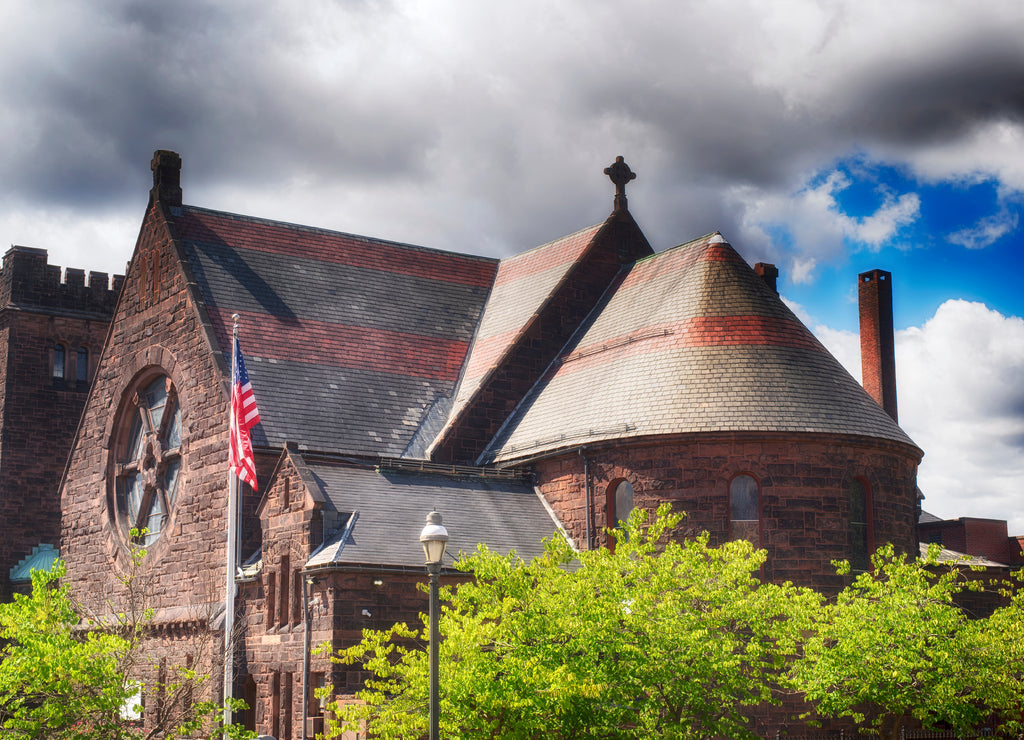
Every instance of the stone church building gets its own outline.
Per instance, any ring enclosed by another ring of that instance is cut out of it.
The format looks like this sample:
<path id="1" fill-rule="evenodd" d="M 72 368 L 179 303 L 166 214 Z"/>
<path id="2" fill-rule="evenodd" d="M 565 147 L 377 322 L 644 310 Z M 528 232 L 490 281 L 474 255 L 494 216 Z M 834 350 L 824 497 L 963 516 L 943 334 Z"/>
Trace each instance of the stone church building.
<path id="1" fill-rule="evenodd" d="M 99 612 L 118 594 L 111 573 L 125 566 L 132 528 L 145 528 L 147 587 L 154 611 L 153 662 L 187 660 L 197 633 L 220 638 L 224 623 L 230 349 L 234 314 L 262 421 L 253 431 L 260 490 L 243 490 L 234 693 L 252 706 L 244 720 L 259 732 L 293 740 L 318 730 L 322 712 L 310 689 L 331 682 L 339 694 L 351 693 L 363 678 L 306 653 L 308 643 L 351 644 L 363 629 L 410 621 L 425 609 L 423 556 L 417 539 L 427 511 L 438 509 L 451 535 L 448 559 L 481 543 L 528 558 L 540 551 L 542 539 L 562 531 L 580 550 L 606 545 L 605 531 L 635 507 L 652 510 L 663 501 L 688 514 L 677 536 L 706 529 L 714 542 L 747 537 L 768 551 L 764 577 L 834 590 L 841 586 L 830 561 L 846 558 L 858 565 L 882 541 L 916 552 L 919 508 L 915 474 L 923 453 L 896 424 L 890 275 L 878 270 L 859 276 L 866 392 L 778 298 L 773 265 L 750 266 L 718 232 L 655 254 L 628 209 L 625 187 L 634 176 L 621 158 L 606 170 L 617 188 L 612 212 L 605 221 L 500 261 L 184 205 L 178 154 L 158 150 L 152 161 L 154 184 L 127 275 L 113 287 L 77 285 L 75 306 L 48 313 L 51 331 L 36 331 L 50 351 L 64 340 L 62 397 L 69 403 L 65 448 L 52 448 L 49 485 L 59 489 L 60 536 L 6 544 L 4 567 L 13 568 L 41 545 L 58 546 L 74 596 Z M 15 250 L 4 261 L 3 328 L 14 333 L 26 300 L 9 298 L 7 264 L 41 257 Z M 146 713 L 155 711 L 161 697 L 146 695 Z M 87 370 L 73 363 L 87 349 Z M 56 431 L 40 421 L 41 437 Z"/>

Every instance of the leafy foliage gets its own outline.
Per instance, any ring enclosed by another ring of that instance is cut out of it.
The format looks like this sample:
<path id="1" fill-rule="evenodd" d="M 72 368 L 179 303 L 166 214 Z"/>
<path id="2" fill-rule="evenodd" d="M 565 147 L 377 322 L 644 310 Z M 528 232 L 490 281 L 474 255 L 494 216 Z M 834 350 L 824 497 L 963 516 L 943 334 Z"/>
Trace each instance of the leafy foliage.
<path id="1" fill-rule="evenodd" d="M 899 555 L 887 544 L 872 556 L 872 570 L 858 575 L 850 586 L 819 613 L 813 631 L 804 644 L 802 657 L 793 664 L 789 675 L 795 688 L 803 692 L 823 716 L 848 717 L 873 729 L 885 737 L 896 737 L 900 723 L 912 717 L 928 729 L 941 724 L 958 731 L 969 731 L 993 715 L 1019 713 L 1024 709 L 1020 669 L 1021 597 L 989 619 L 969 620 L 953 599 L 965 589 L 978 587 L 978 582 L 965 579 L 962 568 L 935 568 L 937 546 L 924 562 Z M 841 562 L 840 573 L 849 573 L 849 565 Z"/>
<path id="2" fill-rule="evenodd" d="M 527 565 L 515 556 L 501 557 L 483 547 L 457 566 L 475 576 L 474 581 L 443 589 L 440 658 L 442 737 L 544 738 L 753 737 L 742 708 L 774 700 L 773 680 L 791 656 L 820 599 L 813 593 L 787 585 L 763 584 L 758 575 L 765 555 L 743 540 L 710 548 L 707 534 L 685 542 L 662 542 L 681 516 L 663 507 L 649 526 L 642 511 L 635 511 L 615 548 L 574 553 L 560 537 L 547 542 L 544 554 Z M 362 642 L 336 656 L 341 663 L 360 664 L 375 676 L 359 696 L 363 703 L 334 706 L 344 725 L 368 721 L 375 736 L 393 738 L 422 736 L 427 729 L 428 656 L 416 643 L 425 641 L 428 633 L 399 625 L 383 632 L 366 631 Z"/>
<path id="3" fill-rule="evenodd" d="M 957 598 L 983 585 L 965 566 L 937 566 L 938 547 L 924 560 L 899 556 L 889 544 L 873 554 L 871 571 L 858 574 L 836 598 L 828 601 L 807 589 L 761 583 L 758 572 L 766 554 L 741 541 L 710 548 L 706 534 L 682 543 L 665 541 L 680 517 L 662 508 L 648 527 L 642 512 L 635 512 L 615 548 L 574 553 L 562 539 L 549 541 L 543 555 L 529 564 L 481 549 L 457 565 L 475 579 L 443 590 L 440 656 L 441 736 L 504 738 L 750 737 L 749 708 L 776 701 L 782 691 L 802 696 L 814 711 L 808 717 L 851 719 L 866 731 L 893 738 L 907 721 L 967 733 L 986 723 L 1001 723 L 1003 733 L 1019 734 L 1024 713 L 1024 593 L 1019 582 L 1004 585 L 1005 604 L 988 618 L 970 619 L 957 604 Z M 361 666 L 373 675 L 356 702 L 332 705 L 340 720 L 327 735 L 367 723 L 374 736 L 385 738 L 421 737 L 427 732 L 428 678 L 427 627 L 414 630 L 403 624 L 383 632 L 365 631 L 362 642 L 336 655 L 338 663 Z M 850 575 L 849 562 L 836 563 L 839 574 Z"/>
<path id="4" fill-rule="evenodd" d="M 30 738 L 47 737 L 118 737 L 119 711 L 131 694 L 119 672 L 119 656 L 126 650 L 127 642 L 121 635 L 102 632 L 91 632 L 81 636 L 74 633 L 79 619 L 72 607 L 66 587 L 55 584 L 63 574 L 62 565 L 49 572 L 33 571 L 31 596 L 16 594 L 12 603 L 0 605 L 0 637 L 5 641 L 0 654 L 0 728 L 5 736 Z"/>
<path id="5" fill-rule="evenodd" d="M 116 610 L 112 619 L 84 620 L 70 597 L 67 586 L 58 584 L 65 571 L 60 562 L 50 572 L 32 571 L 32 595 L 15 594 L 12 602 L 0 606 L 0 737 L 13 739 L 48 738 L 63 740 L 139 740 L 143 738 L 192 736 L 199 731 L 223 733 L 235 739 L 255 736 L 237 725 L 220 728 L 221 705 L 211 701 L 192 700 L 209 677 L 190 666 L 170 667 L 165 682 L 149 688 L 165 697 L 147 729 L 130 719 L 139 712 L 140 685 L 134 678 L 146 663 L 144 646 L 153 611 L 146 606 L 146 590 L 139 574 L 145 550 L 134 549 L 128 571 L 120 577 L 126 591 L 122 610 Z"/>
<path id="6" fill-rule="evenodd" d="M 1009 603 L 997 610 L 986 620 L 971 620 L 966 627 L 966 639 L 972 650 L 972 670 L 985 677 L 984 696 L 987 707 L 1003 723 L 1002 727 L 1007 734 L 1019 737 L 1024 733 L 1024 586 L 1024 571 L 1018 570 L 1003 592 Z"/>

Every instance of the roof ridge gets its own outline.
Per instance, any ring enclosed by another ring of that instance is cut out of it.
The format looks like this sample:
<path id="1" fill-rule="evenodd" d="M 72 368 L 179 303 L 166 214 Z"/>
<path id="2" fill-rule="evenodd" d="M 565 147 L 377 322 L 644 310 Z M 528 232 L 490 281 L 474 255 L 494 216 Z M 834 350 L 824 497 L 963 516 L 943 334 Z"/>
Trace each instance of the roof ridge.
<path id="1" fill-rule="evenodd" d="M 271 219 L 235 213 L 191 205 L 183 205 L 181 209 L 182 213 L 194 212 L 224 217 L 232 220 L 256 224 L 271 225 L 312 234 L 340 237 L 350 239 L 368 244 L 381 244 L 418 251 L 440 254 L 445 254 L 482 262 L 499 263 L 499 258 L 425 246 L 404 242 L 368 236 L 337 230 L 300 224 L 294 222 Z"/>
<path id="2" fill-rule="evenodd" d="M 522 257 L 549 247 L 556 244 L 578 236 L 588 231 L 601 228 L 605 222 L 600 222 L 579 229 L 573 232 L 517 253 L 508 257 L 501 258 L 501 263 L 509 263 L 517 260 Z"/>
<path id="3" fill-rule="evenodd" d="M 723 243 L 731 245 L 730 241 L 726 240 L 720 231 L 717 230 L 683 243 L 653 253 L 636 260 L 635 264 L 639 264 L 651 260 L 655 258 L 692 247 L 703 241 L 707 240 L 717 235 L 723 238 Z"/>

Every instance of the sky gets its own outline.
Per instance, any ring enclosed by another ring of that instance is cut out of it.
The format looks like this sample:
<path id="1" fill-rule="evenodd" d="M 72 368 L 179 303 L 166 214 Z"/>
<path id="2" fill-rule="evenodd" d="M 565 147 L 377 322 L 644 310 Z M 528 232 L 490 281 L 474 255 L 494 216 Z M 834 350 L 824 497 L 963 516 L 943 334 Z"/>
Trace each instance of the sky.
<path id="1" fill-rule="evenodd" d="M 46 248 L 53 264 L 120 273 L 130 258 L 153 179 L 148 164 L 156 148 L 181 153 L 184 200 L 190 204 L 434 247 L 497 256 L 514 254 L 603 220 L 611 210 L 612 187 L 602 170 L 621 154 L 638 176 L 627 189 L 631 212 L 658 251 L 719 229 L 748 261 L 778 264 L 782 297 L 858 379 L 856 274 L 877 267 L 893 273 L 900 424 L 926 453 L 918 474 L 926 510 L 945 518 L 972 516 L 1009 520 L 1010 534 L 1024 534 L 1024 85 L 1024 4 L 1016 0 L 639 0 L 337 1 L 292 1 L 4 0 L 0 10 L 0 243 Z"/>

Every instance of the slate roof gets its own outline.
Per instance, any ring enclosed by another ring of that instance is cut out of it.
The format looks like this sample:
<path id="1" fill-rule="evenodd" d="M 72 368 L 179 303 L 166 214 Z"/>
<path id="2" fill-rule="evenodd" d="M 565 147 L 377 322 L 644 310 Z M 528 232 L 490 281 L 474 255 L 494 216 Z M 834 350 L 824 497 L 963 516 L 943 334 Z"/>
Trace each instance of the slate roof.
<path id="1" fill-rule="evenodd" d="M 255 447 L 282 447 L 286 441 L 297 440 L 306 449 L 354 454 L 397 455 L 403 453 L 432 404 L 452 394 L 499 263 L 494 259 L 446 252 L 336 232 L 186 206 L 172 211 L 191 278 L 196 284 L 228 367 L 233 313 L 240 314 L 240 340 L 263 420 L 253 433 Z"/>
<path id="2" fill-rule="evenodd" d="M 979 567 L 992 567 L 1009 568 L 1007 564 L 997 562 L 989 559 L 982 556 L 970 555 L 942 547 L 939 551 L 937 562 L 939 564 L 956 564 Z M 930 543 L 919 543 L 919 552 L 921 559 L 926 559 L 930 547 Z"/>
<path id="3" fill-rule="evenodd" d="M 438 438 L 457 421 L 460 413 L 480 388 L 487 375 L 498 366 L 526 329 L 531 319 L 537 314 L 569 272 L 591 244 L 604 224 L 597 224 L 552 242 L 502 260 L 498 268 L 493 287 L 474 337 L 464 373 L 460 380 L 448 418 Z"/>
<path id="4" fill-rule="evenodd" d="M 397 566 L 423 568 L 424 556 L 418 539 L 427 513 L 434 509 L 441 513 L 450 538 L 444 563 L 451 564 L 461 552 L 473 553 L 480 542 L 503 555 L 514 550 L 526 561 L 543 552 L 542 540 L 557 533 L 556 523 L 531 485 L 521 480 L 502 480 L 473 476 L 452 476 L 391 470 L 359 468 L 334 463 L 307 462 L 303 478 L 315 486 L 314 496 L 322 499 L 326 508 L 341 514 L 341 526 L 328 536 L 323 547 L 309 559 L 307 568 L 340 565 Z"/>
<path id="5" fill-rule="evenodd" d="M 833 433 L 868 436 L 913 445 L 912 441 L 847 372 L 719 234 L 713 234 L 636 262 L 618 285 L 597 308 L 560 357 L 524 399 L 478 463 L 516 460 L 593 441 L 690 432 L 748 431 Z"/>

